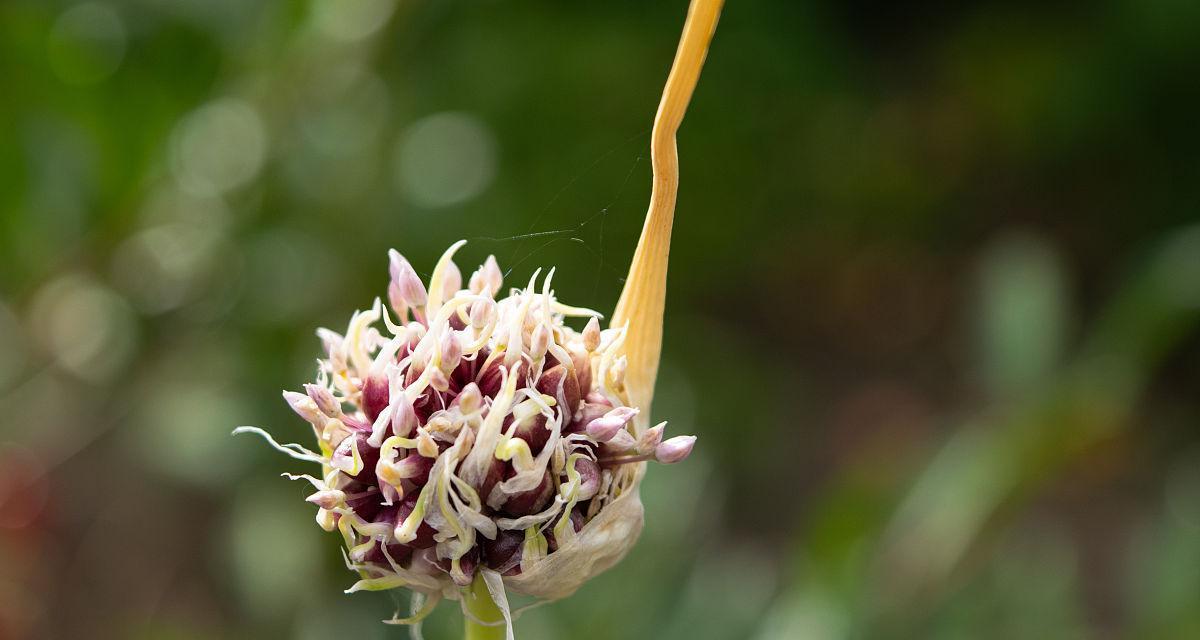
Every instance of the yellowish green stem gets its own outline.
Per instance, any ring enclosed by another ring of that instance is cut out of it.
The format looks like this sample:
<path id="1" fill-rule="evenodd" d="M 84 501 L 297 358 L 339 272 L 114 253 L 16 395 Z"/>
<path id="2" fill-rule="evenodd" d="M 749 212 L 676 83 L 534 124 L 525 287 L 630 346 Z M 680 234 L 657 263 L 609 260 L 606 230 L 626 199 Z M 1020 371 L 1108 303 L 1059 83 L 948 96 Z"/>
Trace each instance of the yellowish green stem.
<path id="1" fill-rule="evenodd" d="M 477 623 L 469 617 L 465 618 L 466 627 L 465 636 L 466 640 L 503 640 L 506 636 L 506 628 L 502 614 L 492 598 L 483 580 L 481 572 L 477 572 L 471 587 L 465 591 L 463 596 L 466 609 L 474 618 L 486 623 L 494 623 L 494 627 Z"/>

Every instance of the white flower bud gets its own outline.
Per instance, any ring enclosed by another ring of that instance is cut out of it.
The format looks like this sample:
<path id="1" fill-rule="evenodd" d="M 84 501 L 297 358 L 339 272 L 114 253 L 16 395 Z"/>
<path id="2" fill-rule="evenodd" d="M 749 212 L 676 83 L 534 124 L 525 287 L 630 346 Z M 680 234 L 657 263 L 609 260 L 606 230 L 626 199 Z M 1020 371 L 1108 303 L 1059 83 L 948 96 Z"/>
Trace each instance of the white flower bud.
<path id="1" fill-rule="evenodd" d="M 449 261 L 446 265 L 443 275 L 442 288 L 442 301 L 452 299 L 462 288 L 462 277 L 461 272 L 457 266 L 453 261 Z"/>
<path id="2" fill-rule="evenodd" d="M 479 267 L 472 275 L 470 279 L 469 288 L 472 293 L 494 297 L 502 285 L 502 273 L 493 255 L 489 255 L 484 264 Z"/>
<path id="3" fill-rule="evenodd" d="M 668 464 L 672 464 L 684 460 L 691 452 L 694 446 L 696 440 L 696 436 L 676 436 L 660 443 L 655 449 L 654 455 L 656 460 L 661 463 Z"/>
<path id="4" fill-rule="evenodd" d="M 550 333 L 543 324 L 539 324 L 533 333 L 529 350 L 530 355 L 534 361 L 542 359 L 545 355 L 549 347 L 550 339 Z"/>
<path id="5" fill-rule="evenodd" d="M 460 412 L 464 415 L 468 415 L 473 414 L 480 410 L 483 401 L 481 393 L 477 384 L 472 382 L 463 387 L 456 399 Z"/>
<path id="6" fill-rule="evenodd" d="M 413 406 L 406 393 L 402 391 L 397 393 L 392 405 L 391 426 L 393 434 L 403 437 L 409 436 L 418 425 L 418 419 Z"/>
<path id="7" fill-rule="evenodd" d="M 595 351 L 599 347 L 601 340 L 601 332 L 598 319 L 594 316 L 589 319 L 583 331 L 583 341 L 586 351 L 590 353 Z"/>
<path id="8" fill-rule="evenodd" d="M 637 440 L 628 430 L 620 429 L 614 435 L 611 439 L 602 444 L 606 454 L 623 454 L 631 452 L 635 450 L 637 446 Z"/>
<path id="9" fill-rule="evenodd" d="M 645 431 L 639 439 L 637 445 L 639 452 L 649 453 L 655 450 L 658 445 L 662 442 L 663 434 L 667 423 L 663 422 Z"/>
<path id="10" fill-rule="evenodd" d="M 430 458 L 436 458 L 439 454 L 439 449 L 436 442 L 428 432 L 423 429 L 419 429 L 417 440 L 417 450 L 420 455 Z"/>
<path id="11" fill-rule="evenodd" d="M 433 370 L 430 376 L 429 383 L 430 387 L 439 392 L 446 392 L 449 388 L 449 380 L 446 374 L 439 368 Z"/>
<path id="12" fill-rule="evenodd" d="M 462 355 L 462 345 L 455 331 L 449 330 L 442 338 L 439 347 L 440 369 L 444 372 L 448 373 L 458 366 L 460 360 Z"/>
<path id="13" fill-rule="evenodd" d="M 470 307 L 469 317 L 471 325 L 474 329 L 478 330 L 482 329 L 494 321 L 496 314 L 496 309 L 495 302 L 489 299 L 481 299 L 475 301 Z"/>

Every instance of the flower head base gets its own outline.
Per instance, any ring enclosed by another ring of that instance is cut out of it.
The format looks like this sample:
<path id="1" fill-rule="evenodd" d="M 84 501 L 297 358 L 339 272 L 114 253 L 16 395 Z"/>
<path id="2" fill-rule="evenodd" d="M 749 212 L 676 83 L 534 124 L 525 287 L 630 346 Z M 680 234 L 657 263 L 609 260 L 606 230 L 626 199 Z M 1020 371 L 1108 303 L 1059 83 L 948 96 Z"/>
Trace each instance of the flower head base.
<path id="1" fill-rule="evenodd" d="M 466 289 L 452 258 L 461 241 L 440 258 L 426 287 L 399 253 L 390 252 L 389 310 L 377 299 L 371 309 L 354 314 L 344 335 L 319 330 L 326 349 L 316 383 L 283 395 L 292 408 L 313 427 L 320 451 L 275 444 L 288 455 L 321 464 L 320 476 L 293 476 L 311 482 L 319 526 L 344 536 L 349 566 L 363 576 L 349 591 L 409 587 L 427 596 L 456 598 L 480 570 L 503 577 L 504 585 L 533 597 L 558 598 L 572 593 L 583 581 L 619 560 L 641 532 L 642 507 L 636 490 L 647 461 L 676 462 L 689 455 L 694 437 L 662 439 L 663 425 L 641 429 L 624 380 L 626 328 L 599 329 L 596 312 L 559 303 L 550 286 L 554 270 L 497 300 L 503 276 L 491 256 L 470 278 Z M 576 331 L 563 322 L 568 317 L 589 317 L 584 330 Z"/>

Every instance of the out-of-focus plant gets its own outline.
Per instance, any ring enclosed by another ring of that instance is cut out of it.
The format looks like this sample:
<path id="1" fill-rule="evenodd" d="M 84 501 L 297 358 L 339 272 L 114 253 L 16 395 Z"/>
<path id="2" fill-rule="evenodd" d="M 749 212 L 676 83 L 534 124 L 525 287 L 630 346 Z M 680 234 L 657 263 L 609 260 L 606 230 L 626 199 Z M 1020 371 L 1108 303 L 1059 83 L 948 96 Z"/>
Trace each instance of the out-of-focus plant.
<path id="1" fill-rule="evenodd" d="M 826 526 L 845 526 L 845 510 L 864 500 L 895 501 L 893 515 L 838 531 L 840 549 L 807 547 L 797 554 L 798 582 L 777 604 L 762 633 L 763 638 L 784 638 L 807 632 L 821 637 L 853 633 L 903 635 L 923 627 L 966 581 L 965 576 L 989 566 L 967 562 L 996 544 L 996 522 L 1011 519 L 1016 503 L 1024 502 L 1081 455 L 1128 429 L 1148 382 L 1166 356 L 1194 329 L 1200 316 L 1200 227 L 1192 226 L 1167 234 L 1128 275 L 1109 301 L 1075 356 L 1059 365 L 1043 351 L 1032 355 L 1041 365 L 1025 371 L 1021 380 L 1042 380 L 1013 394 L 1010 385 L 998 385 L 996 402 L 953 433 L 903 495 L 866 498 L 847 477 L 843 494 L 831 494 L 829 510 L 818 513 L 813 533 Z M 1000 330 L 1002 323 L 991 322 L 984 341 L 1013 348 L 1012 340 L 1029 340 L 1054 352 L 1062 311 L 1035 301 L 1061 297 L 1059 277 L 1040 244 L 1023 238 L 1004 242 L 984 270 L 984 307 L 997 300 L 1019 301 L 1027 318 L 1015 320 L 1016 333 Z M 1064 568 L 1035 563 L 1026 567 L 1030 581 L 1044 581 L 1054 571 L 1063 579 Z M 1044 602 L 1046 615 L 1060 615 L 1055 604 Z M 1014 298 L 1008 294 L 1013 285 L 1022 289 Z M 1063 551 L 1048 554 L 1061 561 Z M 1023 313 L 1009 306 L 1009 315 Z"/>

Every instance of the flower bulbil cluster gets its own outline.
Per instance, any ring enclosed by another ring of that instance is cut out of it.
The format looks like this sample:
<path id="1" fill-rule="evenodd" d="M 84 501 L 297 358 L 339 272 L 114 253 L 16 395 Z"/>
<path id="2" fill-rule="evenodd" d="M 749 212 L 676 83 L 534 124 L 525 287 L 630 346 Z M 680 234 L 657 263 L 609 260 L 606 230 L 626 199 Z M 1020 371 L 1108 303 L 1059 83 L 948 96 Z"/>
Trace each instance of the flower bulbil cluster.
<path id="1" fill-rule="evenodd" d="M 624 327 L 601 330 L 596 312 L 560 304 L 551 288 L 552 269 L 539 284 L 536 272 L 525 289 L 514 289 L 501 299 L 502 273 L 492 256 L 469 277 L 466 288 L 452 258 L 461 241 L 441 256 L 426 287 L 406 260 L 392 250 L 387 306 L 380 301 L 353 316 L 344 335 L 320 329 L 326 352 L 315 383 L 283 397 L 313 428 L 320 448 L 315 453 L 297 445 L 276 445 L 291 456 L 322 464 L 321 476 L 300 475 L 316 488 L 307 500 L 318 507 L 317 523 L 344 536 L 349 566 L 363 576 L 352 590 L 408 587 L 428 595 L 447 594 L 470 583 L 480 568 L 512 579 L 530 572 L 603 524 L 605 511 L 633 493 L 637 521 L 633 536 L 640 527 L 641 508 L 636 493 L 645 461 L 676 462 L 688 456 L 696 439 L 688 435 L 663 440 L 664 424 L 643 429 L 638 408 L 630 405 L 625 387 Z M 633 542 L 592 534 L 591 545 L 626 545 Z M 589 317 L 582 332 L 563 324 L 568 317 Z"/>

